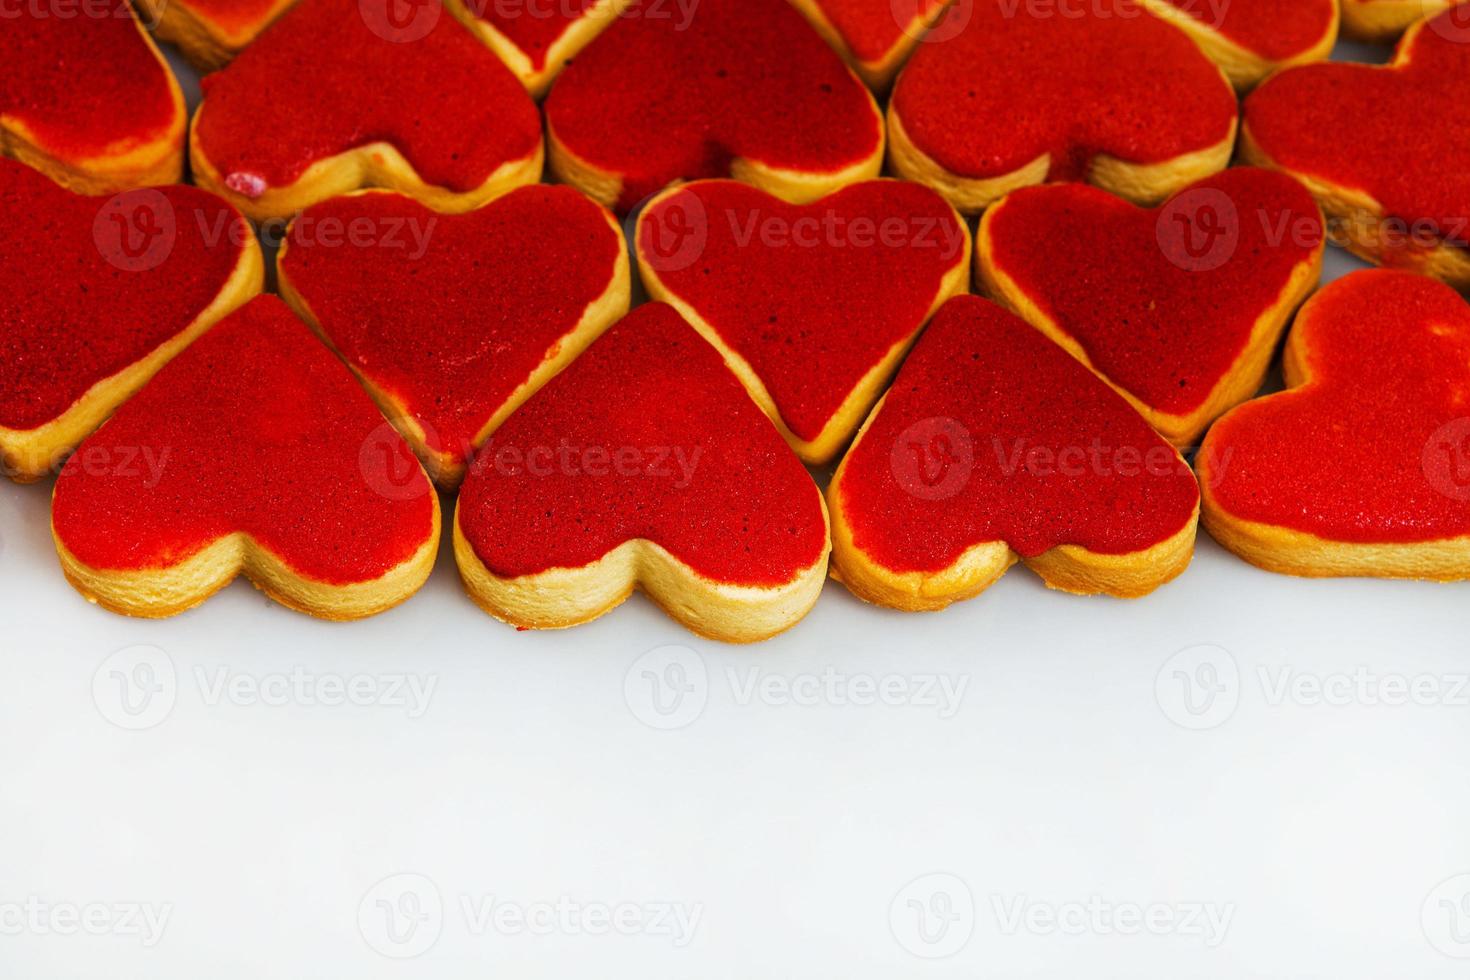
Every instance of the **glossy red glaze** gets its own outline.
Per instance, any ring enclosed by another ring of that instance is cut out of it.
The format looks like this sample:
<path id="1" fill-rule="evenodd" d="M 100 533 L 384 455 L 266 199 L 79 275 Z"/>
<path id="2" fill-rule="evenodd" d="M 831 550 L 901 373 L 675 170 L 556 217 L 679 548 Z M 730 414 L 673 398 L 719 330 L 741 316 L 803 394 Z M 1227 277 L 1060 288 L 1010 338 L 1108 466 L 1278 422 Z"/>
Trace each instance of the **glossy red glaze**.
<path id="1" fill-rule="evenodd" d="M 771 586 L 790 582 L 821 559 L 827 540 L 820 495 L 812 479 L 715 352 L 668 305 L 646 304 L 615 326 L 501 426 L 478 455 L 460 495 L 458 521 L 477 556 L 495 576 L 519 577 L 558 567 L 583 567 L 631 539 L 651 540 L 703 576 L 724 584 Z"/>

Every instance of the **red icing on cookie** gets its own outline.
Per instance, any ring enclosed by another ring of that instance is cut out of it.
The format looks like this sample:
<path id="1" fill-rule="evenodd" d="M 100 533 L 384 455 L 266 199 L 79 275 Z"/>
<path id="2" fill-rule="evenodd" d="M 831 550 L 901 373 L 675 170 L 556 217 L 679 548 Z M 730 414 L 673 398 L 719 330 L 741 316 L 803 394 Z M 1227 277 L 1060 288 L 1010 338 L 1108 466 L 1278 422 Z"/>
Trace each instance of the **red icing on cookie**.
<path id="1" fill-rule="evenodd" d="M 1200 455 L 1209 462 L 1210 487 L 1216 504 L 1235 518 L 1284 527 L 1344 542 L 1421 542 L 1470 534 L 1470 467 L 1466 467 L 1470 408 L 1470 307 L 1450 288 L 1427 278 L 1399 271 L 1359 271 L 1322 289 L 1301 311 L 1290 344 L 1305 351 L 1307 384 L 1242 405 L 1214 424 Z"/>
<path id="2" fill-rule="evenodd" d="M 868 428 L 844 461 L 839 493 L 855 546 L 871 560 L 893 571 L 940 571 L 952 565 L 969 547 L 1002 540 L 1024 558 L 1033 558 L 1061 544 L 1077 545 L 1097 553 L 1122 554 L 1146 549 L 1175 535 L 1190 523 L 1199 494 L 1193 476 L 1176 454 L 1125 401 L 1083 366 L 1022 321 L 985 300 L 967 296 L 952 299 L 939 311 L 905 364 Z"/>
<path id="3" fill-rule="evenodd" d="M 1004 0 L 978 0 L 949 9 L 936 29 L 947 32 L 948 18 L 969 16 L 962 31 L 942 42 L 920 45 L 898 79 L 891 104 L 913 144 L 949 172 L 973 179 L 1007 175 L 1050 153 L 1049 180 L 1082 180 L 1096 155 L 1103 154 L 1134 164 L 1158 163 L 1218 145 L 1229 138 L 1237 107 L 1232 90 L 1217 69 L 1182 31 L 1142 11 L 1132 0 L 1122 0 L 1103 17 L 1093 5 L 1077 4 L 1078 16 L 1040 16 L 1023 3 L 1018 8 Z"/>
<path id="4" fill-rule="evenodd" d="M 854 56 L 860 61 L 873 62 L 881 60 L 908 37 L 905 31 L 911 29 L 912 19 L 924 21 L 949 0 L 816 0 L 823 14 L 836 30 Z"/>
<path id="5" fill-rule="evenodd" d="M 1319 44 L 1331 28 L 1337 0 L 1227 0 L 1164 0 L 1239 46 L 1268 60 L 1279 61 L 1297 56 Z"/>
<path id="6" fill-rule="evenodd" d="M 0 32 L 0 128 L 20 124 L 47 154 L 78 160 L 126 152 L 165 136 L 176 123 L 180 111 L 167 73 L 125 7 L 106 16 L 59 16 L 43 4 L 23 3 L 6 10 Z"/>
<path id="7" fill-rule="evenodd" d="M 391 31 L 367 12 L 373 5 L 350 0 L 301 0 L 224 70 L 204 78 L 204 100 L 194 126 L 197 146 L 232 188 L 252 196 L 294 183 L 312 164 L 371 143 L 386 142 L 399 150 L 426 183 L 463 194 L 482 186 L 501 165 L 528 157 L 540 140 L 540 121 L 534 104 L 511 72 L 460 24 L 437 8 L 418 8 L 403 40 L 390 40 Z M 420 15 L 437 18 L 422 37 L 415 28 Z"/>
<path id="8" fill-rule="evenodd" d="M 181 3 L 201 18 L 205 18 L 225 31 L 233 33 L 244 33 L 255 29 L 274 14 L 281 0 L 167 0 L 167 2 Z"/>
<path id="9" fill-rule="evenodd" d="M 1240 167 L 1203 179 L 1155 209 L 1143 209 L 1101 190 L 1080 184 L 1045 185 L 1016 191 L 990 213 L 987 225 L 991 263 L 1066 333 L 1077 341 L 1096 370 L 1145 404 L 1169 414 L 1182 415 L 1198 410 L 1246 349 L 1256 320 L 1278 301 L 1299 264 L 1310 263 L 1324 235 L 1320 213 L 1307 190 L 1285 174 Z"/>
<path id="10" fill-rule="evenodd" d="M 425 430 L 428 445 L 461 463 L 492 416 L 580 321 L 588 305 L 603 295 L 612 283 L 623 242 L 602 208 L 567 187 L 533 186 L 511 192 L 479 210 L 460 215 L 439 215 L 403 195 L 380 193 L 337 198 L 306 210 L 293 224 L 280 269 L 344 359 L 407 411 Z M 374 230 L 355 246 L 341 233 L 355 227 Z"/>
<path id="11" fill-rule="evenodd" d="M 110 200 L 73 194 L 19 163 L 0 158 L 0 236 L 5 261 L 0 261 L 0 427 L 29 431 L 57 419 L 97 383 L 129 367 L 184 330 L 211 304 L 230 278 L 253 233 L 240 215 L 218 198 L 195 188 L 179 186 L 133 191 Z"/>
<path id="12" fill-rule="evenodd" d="M 561 75 L 546 103 L 548 126 L 575 157 L 623 177 L 619 207 L 625 210 L 676 179 L 725 176 L 736 157 L 787 170 L 831 175 L 864 162 L 876 152 L 882 140 L 881 121 L 865 88 L 786 0 L 700 0 L 687 24 L 662 0 L 636 0 L 627 13 L 590 44 Z"/>
<path id="13" fill-rule="evenodd" d="M 853 185 L 808 206 L 795 206 L 734 180 L 694 184 L 659 200 L 639 225 L 639 251 L 661 282 L 719 332 L 723 342 L 748 363 L 763 383 L 787 427 L 802 440 L 815 440 L 865 374 L 921 326 L 937 298 L 944 277 L 965 260 L 966 232 L 946 202 L 936 193 L 915 183 L 876 181 Z M 697 221 L 698 254 L 683 255 L 685 238 L 677 233 Z"/>
<path id="14" fill-rule="evenodd" d="M 52 523 L 60 541 L 81 563 L 99 570 L 145 570 L 175 566 L 224 536 L 244 532 L 302 575 L 334 586 L 373 580 L 412 558 L 433 535 L 434 497 L 409 448 L 386 425 L 374 405 L 345 369 L 275 297 L 262 296 L 231 315 L 167 367 L 78 450 L 56 483 Z M 411 476 L 388 491 L 374 484 L 365 456 L 375 449 L 394 453 L 394 465 Z M 140 461 L 135 466 L 106 465 L 121 459 Z"/>
<path id="15" fill-rule="evenodd" d="M 481 450 L 462 490 L 457 520 L 479 560 L 497 577 L 515 577 L 592 563 L 626 541 L 647 538 L 699 573 L 722 583 L 767 586 L 789 583 L 823 557 L 827 537 L 819 493 L 814 482 L 713 349 L 666 304 L 647 304 L 620 322 L 512 416 Z"/>
<path id="16" fill-rule="evenodd" d="M 1253 92 L 1245 102 L 1245 124 L 1256 145 L 1279 167 L 1368 194 L 1392 217 L 1408 223 L 1431 222 L 1435 233 L 1461 245 L 1470 241 L 1470 111 L 1470 26 L 1460 26 L 1453 9 L 1435 18 L 1402 42 L 1395 67 L 1331 63 L 1302 66 L 1278 73 Z"/>
<path id="17" fill-rule="evenodd" d="M 536 71 L 546 68 L 548 51 L 567 31 L 570 27 L 588 13 L 589 8 L 604 0 L 466 0 L 467 9 L 493 27 L 515 45 L 530 61 Z M 610 14 L 593 11 L 595 15 L 612 19 Z"/>

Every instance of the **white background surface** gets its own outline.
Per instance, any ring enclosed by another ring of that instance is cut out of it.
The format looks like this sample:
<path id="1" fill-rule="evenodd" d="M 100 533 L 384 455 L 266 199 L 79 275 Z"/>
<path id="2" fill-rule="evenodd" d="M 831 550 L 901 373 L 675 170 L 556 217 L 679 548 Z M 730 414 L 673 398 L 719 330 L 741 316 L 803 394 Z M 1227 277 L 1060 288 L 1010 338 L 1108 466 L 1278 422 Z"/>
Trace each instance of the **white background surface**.
<path id="1" fill-rule="evenodd" d="M 195 612 L 164 622 L 128 621 L 88 606 L 62 580 L 48 534 L 48 486 L 0 486 L 0 978 L 547 977 L 1324 978 L 1464 978 L 1469 961 L 1470 867 L 1470 688 L 1466 688 L 1466 587 L 1366 581 L 1300 581 L 1255 571 L 1202 536 L 1193 567 L 1178 581 L 1135 603 L 1052 594 L 1020 566 L 980 598 L 936 615 L 906 616 L 862 605 L 834 583 L 795 631 L 754 649 L 733 649 L 695 639 L 639 596 L 595 624 L 564 633 L 518 634 L 484 616 L 462 596 L 447 543 L 431 582 L 406 606 L 360 625 L 327 625 L 280 608 L 239 582 Z M 367 703 L 329 703 L 346 685 Z M 166 916 L 159 936 L 133 915 Z M 1356 264 L 1330 254 L 1330 276 Z"/>

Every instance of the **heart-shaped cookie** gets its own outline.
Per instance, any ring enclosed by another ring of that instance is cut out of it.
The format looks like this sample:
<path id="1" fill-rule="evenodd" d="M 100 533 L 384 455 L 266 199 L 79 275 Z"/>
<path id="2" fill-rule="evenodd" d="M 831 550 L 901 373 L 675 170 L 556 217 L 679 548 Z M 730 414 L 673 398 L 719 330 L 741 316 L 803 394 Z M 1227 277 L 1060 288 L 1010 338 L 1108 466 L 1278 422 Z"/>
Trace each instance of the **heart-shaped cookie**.
<path id="1" fill-rule="evenodd" d="M 889 107 L 890 162 L 898 175 L 934 186 L 964 213 L 976 213 L 1013 189 L 1050 180 L 1085 180 L 1140 203 L 1153 203 L 1228 164 L 1234 144 L 1237 108 L 1233 89 L 1221 72 L 1182 31 L 1146 13 L 1131 0 L 1100 6 L 1041 7 L 1004 0 L 976 0 L 949 8 L 934 27 L 935 42 L 922 44 L 899 75 Z"/>
<path id="2" fill-rule="evenodd" d="M 1402 40 L 1391 66 L 1332 63 L 1303 66 L 1283 71 L 1262 84 L 1245 102 L 1241 155 L 1250 162 L 1287 171 L 1309 186 L 1350 251 L 1370 260 L 1425 273 L 1470 291 L 1470 126 L 1470 8 L 1457 8 L 1415 26 Z"/>
<path id="3" fill-rule="evenodd" d="M 1344 33 L 1351 37 L 1363 40 L 1383 42 L 1395 39 L 1417 21 L 1437 14 L 1465 0 L 1340 0 L 1342 8 L 1342 21 Z"/>
<path id="4" fill-rule="evenodd" d="M 202 190 L 180 186 L 133 190 L 109 199 L 76 195 L 20 163 L 0 158 L 0 461 L 9 477 L 30 482 L 56 470 L 66 454 L 184 347 L 262 288 L 263 268 L 258 243 L 246 220 L 224 202 Z"/>
<path id="5" fill-rule="evenodd" d="M 182 92 L 157 48 L 125 4 L 108 7 L 107 16 L 82 15 L 74 8 L 70 17 L 43 4 L 26 3 L 6 9 L 0 34 L 0 155 L 17 158 L 46 173 L 53 180 L 83 193 L 106 194 L 133 187 L 176 182 L 182 175 L 186 115 Z"/>
<path id="6" fill-rule="evenodd" d="M 939 17 L 950 0 L 791 0 L 795 5 L 873 90 L 880 92 L 887 90 L 900 67 L 935 19 Z"/>
<path id="7" fill-rule="evenodd" d="M 821 495 L 809 475 L 713 350 L 665 303 L 642 306 L 609 331 L 506 421 L 480 451 L 462 488 L 455 523 L 455 551 L 468 593 L 493 616 L 523 628 L 558 628 L 589 621 L 619 604 L 638 586 L 689 629 L 712 638 L 742 642 L 763 639 L 796 624 L 814 604 L 824 581 L 829 535 Z"/>
<path id="8" fill-rule="evenodd" d="M 551 168 L 563 180 L 624 213 L 674 180 L 733 176 L 794 201 L 810 201 L 846 184 L 878 175 L 883 149 L 883 122 L 870 93 L 786 0 L 705 0 L 683 7 L 661 0 L 636 0 L 617 21 L 588 46 L 561 75 L 546 102 Z"/>
<path id="9" fill-rule="evenodd" d="M 829 488 L 835 575 L 862 599 L 905 610 L 935 610 L 982 592 L 1019 559 L 1036 571 L 1050 587 L 1078 593 L 1142 596 L 1182 572 L 1192 555 L 1198 512 L 1198 487 L 1186 463 L 1122 398 L 1054 343 L 1003 309 L 977 297 L 955 297 L 939 311 L 844 459 Z"/>
<path id="10" fill-rule="evenodd" d="M 1352 274 L 1327 286 L 1304 305 L 1287 341 L 1284 364 L 1288 390 L 1243 404 L 1216 422 L 1196 459 L 1204 492 L 1204 526 L 1222 545 L 1254 564 L 1273 571 L 1304 576 L 1362 575 L 1450 580 L 1470 577 L 1470 307 L 1451 288 L 1430 279 L 1395 270 L 1368 270 Z"/>
<path id="11" fill-rule="evenodd" d="M 469 210 L 514 187 L 539 180 L 542 164 L 541 124 L 536 107 L 521 85 L 500 60 L 436 3 L 402 5 L 405 0 L 301 0 L 225 69 L 205 78 L 189 146 L 196 181 L 224 196 L 254 220 L 287 217 L 318 201 L 364 187 L 384 187 L 407 193 L 444 212 Z"/>
<path id="12" fill-rule="evenodd" d="M 542 96 L 557 75 L 581 49 L 622 14 L 632 0 L 445 0 L 445 6 L 492 48 L 534 96 Z M 668 16 L 676 16 L 680 1 L 685 7 L 700 0 L 663 0 Z"/>
<path id="13" fill-rule="evenodd" d="M 1329 56 L 1337 38 L 1339 22 L 1338 0 L 1139 0 L 1151 12 L 1186 31 L 1223 70 L 1238 90 L 1250 89 L 1270 73 L 1285 66 L 1323 60 Z"/>
<path id="14" fill-rule="evenodd" d="M 53 504 L 53 532 L 66 576 L 82 594 L 113 612 L 162 618 L 195 606 L 243 573 L 270 597 L 293 608 L 327 619 L 354 619 L 385 610 L 412 595 L 428 576 L 438 549 L 438 499 L 411 451 L 339 362 L 277 298 L 262 295 L 238 310 L 173 362 L 77 450 L 57 481 Z"/>
<path id="15" fill-rule="evenodd" d="M 885 180 L 855 184 L 809 205 L 792 205 L 738 181 L 718 180 L 673 187 L 650 202 L 640 218 L 637 245 L 641 277 L 652 298 L 669 302 L 714 345 L 800 457 L 813 465 L 829 462 L 853 436 L 926 321 L 943 302 L 968 288 L 969 234 L 964 223 L 939 194 L 913 183 Z"/>
<path id="16" fill-rule="evenodd" d="M 278 262 L 281 293 L 345 360 L 409 441 L 436 481 L 447 490 L 460 484 L 469 455 L 504 419 L 629 309 L 630 277 L 622 231 L 605 209 L 567 187 L 535 186 L 517 189 L 478 210 L 461 215 L 438 215 L 411 199 L 389 192 L 371 192 L 335 199 L 310 208 L 294 221 Z"/>
<path id="17" fill-rule="evenodd" d="M 1180 448 L 1192 446 L 1212 420 L 1258 391 L 1288 318 L 1319 282 L 1325 231 L 1320 213 L 1306 188 L 1282 173 L 1238 167 L 1204 179 L 1154 209 L 1143 209 L 1098 189 L 1078 184 L 1047 185 L 1015 191 L 985 213 L 977 238 L 977 271 L 987 291 L 1112 384 L 1166 438 Z"/>
<path id="18" fill-rule="evenodd" d="M 247 46 L 295 0 L 135 0 L 139 9 L 155 27 L 158 37 L 177 46 L 189 62 L 206 73 L 221 68 Z"/>

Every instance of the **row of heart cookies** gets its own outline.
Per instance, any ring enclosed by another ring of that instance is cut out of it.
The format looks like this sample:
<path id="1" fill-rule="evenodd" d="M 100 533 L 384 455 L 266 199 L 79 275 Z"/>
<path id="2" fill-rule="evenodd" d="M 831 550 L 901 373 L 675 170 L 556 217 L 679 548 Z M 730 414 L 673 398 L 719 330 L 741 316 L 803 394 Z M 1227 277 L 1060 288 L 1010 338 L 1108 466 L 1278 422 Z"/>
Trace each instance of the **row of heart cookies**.
<path id="1" fill-rule="evenodd" d="M 798 461 L 829 462 L 868 419 L 829 488 L 837 574 L 860 596 L 901 608 L 936 608 L 980 591 L 1019 558 L 1068 591 L 1141 595 L 1182 571 L 1192 550 L 1199 493 L 1179 446 L 1259 388 L 1270 352 L 1294 308 L 1316 284 L 1323 242 L 1321 215 L 1301 185 L 1268 170 L 1230 169 L 1151 211 L 1075 183 L 1020 190 L 986 214 L 975 255 L 982 283 L 1031 325 L 964 293 L 970 267 L 966 226 L 932 190 L 894 180 L 863 183 L 801 208 L 734 181 L 701 182 L 665 192 L 640 217 L 634 249 L 655 304 L 626 318 L 630 278 L 621 235 L 608 212 L 567 188 L 527 187 L 466 215 L 444 216 L 396 193 L 366 192 L 311 208 L 292 227 L 278 264 L 283 295 L 363 382 L 361 389 L 276 299 L 251 300 L 262 278 L 255 236 L 229 206 L 192 187 L 140 191 L 106 203 L 69 194 L 23 166 L 0 162 L 5 215 L 51 215 L 27 263 L 8 263 L 11 303 L 0 448 L 13 475 L 38 478 L 191 339 L 224 318 L 71 455 L 57 484 L 54 529 L 65 572 L 83 593 L 118 611 L 163 616 L 197 603 L 242 571 L 282 602 L 324 616 L 351 618 L 382 610 L 417 590 L 433 563 L 440 515 L 420 460 L 444 489 L 467 478 L 456 515 L 455 548 L 469 592 L 495 615 L 521 626 L 570 626 L 615 605 L 638 583 L 691 628 L 725 639 L 758 639 L 795 623 L 812 605 L 825 577 L 828 531 L 820 494 Z M 1464 575 L 1464 497 L 1456 498 L 1454 421 L 1464 376 L 1465 307 L 1447 288 L 1405 273 L 1362 274 L 1319 295 L 1288 344 L 1288 379 L 1317 400 L 1305 423 L 1241 422 L 1285 394 L 1229 411 L 1202 450 L 1207 524 L 1255 563 L 1302 574 Z M 1279 443 L 1307 448 L 1344 400 L 1371 454 L 1343 452 L 1351 472 L 1272 452 Z M 1191 230 L 1224 201 L 1237 213 L 1227 252 L 1198 252 Z M 108 236 L 139 224 L 170 231 L 162 254 L 132 251 Z M 1373 374 L 1387 369 L 1395 382 L 1379 400 Z M 1355 317 L 1375 325 L 1372 338 L 1352 338 Z M 1339 363 L 1314 369 L 1314 343 Z"/>
<path id="2" fill-rule="evenodd" d="M 1016 0 L 972 0 L 947 6 L 915 3 L 912 24 L 901 0 L 825 0 L 822 17 L 846 27 L 851 45 L 886 21 L 913 43 L 886 110 L 786 0 L 705 0 L 678 10 L 667 0 L 571 5 L 558 16 L 514 20 L 527 31 L 589 23 L 603 27 L 561 74 L 541 111 L 506 64 L 436 3 L 422 4 L 407 24 L 375 15 L 367 0 L 305 0 L 290 7 L 227 68 L 208 77 L 194 125 L 187 128 L 176 84 L 138 25 L 126 20 L 21 19 L 0 41 L 9 66 L 0 96 L 6 150 L 77 189 L 94 192 L 178 178 L 186 129 L 195 180 L 258 220 L 290 217 L 311 204 L 364 187 L 399 189 L 443 212 L 464 211 L 541 177 L 545 157 L 558 179 L 625 213 L 675 181 L 731 175 L 799 203 L 878 174 L 886 151 L 893 174 L 935 187 L 963 213 L 976 214 L 1012 190 L 1050 180 L 1085 180 L 1134 201 L 1153 204 L 1228 164 L 1237 146 L 1245 161 L 1288 171 L 1304 182 L 1361 255 L 1470 288 L 1470 188 L 1461 162 L 1470 145 L 1461 110 L 1470 84 L 1470 14 L 1459 6 L 1413 24 L 1390 67 L 1313 63 L 1280 69 L 1239 103 L 1226 77 L 1235 62 L 1201 38 L 1204 26 L 1267 57 L 1265 69 L 1322 56 L 1336 26 L 1336 7 L 1327 0 L 1237 0 L 1204 21 L 1203 0 L 1129 0 L 1059 6 Z M 1267 43 L 1289 32 L 1314 40 L 1295 54 Z M 527 37 L 520 42 L 545 55 L 556 41 Z"/>

